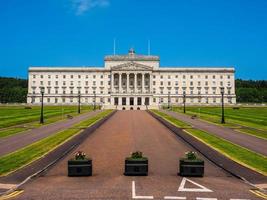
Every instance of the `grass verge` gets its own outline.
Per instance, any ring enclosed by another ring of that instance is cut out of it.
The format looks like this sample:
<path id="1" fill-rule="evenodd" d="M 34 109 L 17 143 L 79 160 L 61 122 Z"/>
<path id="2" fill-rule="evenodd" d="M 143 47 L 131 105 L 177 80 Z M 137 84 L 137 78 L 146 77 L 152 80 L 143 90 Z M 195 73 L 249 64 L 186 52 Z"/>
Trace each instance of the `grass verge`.
<path id="1" fill-rule="evenodd" d="M 185 131 L 189 134 L 206 144 L 227 157 L 237 162 L 242 165 L 254 170 L 266 176 L 267 174 L 267 157 L 240 146 L 233 143 L 227 140 L 221 138 L 212 134 L 201 130 L 189 128 Z M 159 111 L 152 110 L 152 113 L 153 112 L 164 119 L 170 122 L 174 125 L 180 128 L 182 128 L 181 123 L 182 125 L 185 123 L 177 119 Z"/>
<path id="2" fill-rule="evenodd" d="M 4 156 L 0 157 L 0 176 L 3 176 L 23 167 L 40 158 L 47 154 L 74 136 L 81 132 L 81 128 L 88 127 L 110 114 L 113 110 L 107 110 L 100 113 L 93 117 L 83 121 L 75 125 L 71 128 L 57 133 L 25 147 L 17 151 L 11 153 Z"/>

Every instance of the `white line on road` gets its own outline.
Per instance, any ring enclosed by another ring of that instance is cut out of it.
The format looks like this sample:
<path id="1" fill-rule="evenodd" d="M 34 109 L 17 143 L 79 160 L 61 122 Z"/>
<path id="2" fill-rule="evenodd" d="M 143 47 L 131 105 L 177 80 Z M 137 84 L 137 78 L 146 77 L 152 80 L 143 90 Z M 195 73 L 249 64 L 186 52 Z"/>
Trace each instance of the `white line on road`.
<path id="1" fill-rule="evenodd" d="M 182 200 L 186 200 L 186 197 L 182 197 L 170 196 L 165 196 L 164 199 L 175 199 Z"/>
<path id="2" fill-rule="evenodd" d="M 154 197 L 152 196 L 137 196 L 136 193 L 135 185 L 135 181 L 132 181 L 132 199 L 154 199 Z"/>
<path id="3" fill-rule="evenodd" d="M 213 192 L 213 191 L 193 181 L 189 179 L 185 178 L 183 178 L 181 183 L 178 189 L 178 191 L 185 192 Z M 200 188 L 185 188 L 185 185 L 186 181 L 187 181 L 199 187 Z"/>
<path id="4" fill-rule="evenodd" d="M 197 197 L 196 200 L 217 200 L 217 198 L 207 198 Z"/>

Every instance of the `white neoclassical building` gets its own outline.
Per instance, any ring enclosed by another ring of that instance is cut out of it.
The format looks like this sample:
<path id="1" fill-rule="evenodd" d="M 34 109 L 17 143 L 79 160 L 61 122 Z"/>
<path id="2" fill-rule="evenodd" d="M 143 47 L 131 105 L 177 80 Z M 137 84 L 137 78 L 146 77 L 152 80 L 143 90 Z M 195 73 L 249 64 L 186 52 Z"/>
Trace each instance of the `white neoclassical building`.
<path id="1" fill-rule="evenodd" d="M 30 104 L 39 104 L 41 101 L 41 88 L 44 88 L 44 103 L 53 105 L 58 104 L 77 104 L 80 98 L 81 104 L 101 104 L 103 108 L 134 109 L 157 108 L 163 105 L 182 105 L 185 98 L 186 104 L 193 105 L 217 105 L 221 103 L 221 88 L 224 87 L 224 100 L 225 104 L 236 104 L 235 87 L 234 68 L 218 67 L 214 68 L 202 67 L 192 67 L 188 68 L 180 67 L 160 67 L 160 60 L 158 56 L 144 55 L 137 55 L 134 50 L 130 49 L 128 54 L 124 55 L 118 55 L 106 56 L 104 60 L 104 67 L 29 67 L 29 81 L 27 102 Z"/>

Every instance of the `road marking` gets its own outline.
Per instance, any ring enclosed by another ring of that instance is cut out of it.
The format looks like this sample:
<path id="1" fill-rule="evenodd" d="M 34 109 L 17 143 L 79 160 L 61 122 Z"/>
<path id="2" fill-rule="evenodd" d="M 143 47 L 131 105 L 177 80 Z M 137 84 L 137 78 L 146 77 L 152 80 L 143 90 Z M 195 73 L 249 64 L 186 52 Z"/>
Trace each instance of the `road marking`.
<path id="1" fill-rule="evenodd" d="M 259 192 L 261 191 L 254 190 L 250 190 L 250 192 L 262 198 L 267 199 L 267 195 L 263 193 Z"/>
<path id="2" fill-rule="evenodd" d="M 251 200 L 249 199 L 229 199 L 232 200 Z"/>
<path id="3" fill-rule="evenodd" d="M 170 196 L 165 196 L 164 199 L 173 199 L 186 200 L 186 197 L 182 197 Z"/>
<path id="4" fill-rule="evenodd" d="M 207 198 L 197 197 L 196 200 L 217 200 L 217 198 Z"/>
<path id="5" fill-rule="evenodd" d="M 185 192 L 213 192 L 213 191 L 193 181 L 187 178 L 183 178 L 181 183 L 178 189 L 178 191 Z M 200 188 L 186 188 L 184 187 L 186 182 L 187 181 L 199 187 Z"/>
<path id="6" fill-rule="evenodd" d="M 136 193 L 135 185 L 135 181 L 132 181 L 132 199 L 154 199 L 154 197 L 152 196 L 137 196 Z"/>
<path id="7" fill-rule="evenodd" d="M 7 195 L 0 197 L 0 200 L 6 200 L 17 196 L 23 192 L 23 190 L 19 190 L 21 191 L 15 191 Z"/>
<path id="8" fill-rule="evenodd" d="M 0 183 L 0 189 L 11 189 L 17 186 L 15 185 L 17 184 L 4 184 Z"/>

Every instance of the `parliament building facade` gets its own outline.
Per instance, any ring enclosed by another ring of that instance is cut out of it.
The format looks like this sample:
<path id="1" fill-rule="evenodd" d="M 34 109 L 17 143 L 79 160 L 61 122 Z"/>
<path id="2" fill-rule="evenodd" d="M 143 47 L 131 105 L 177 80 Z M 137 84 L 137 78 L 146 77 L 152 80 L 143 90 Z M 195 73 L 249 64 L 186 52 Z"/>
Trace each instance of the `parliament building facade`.
<path id="1" fill-rule="evenodd" d="M 216 67 L 217 68 L 201 67 L 191 67 L 187 68 L 181 67 L 160 67 L 160 60 L 158 56 L 144 55 L 137 55 L 134 50 L 130 49 L 127 55 L 118 55 L 106 56 L 104 59 L 104 67 L 29 67 L 29 77 L 27 102 L 30 104 L 41 104 L 41 88 L 44 88 L 44 104 L 58 105 L 71 104 L 77 104 L 79 100 L 82 105 L 91 105 L 95 104 L 100 105 L 105 109 L 141 109 L 152 108 L 156 109 L 164 105 L 183 105 L 184 99 L 186 104 L 191 105 L 217 105 L 221 104 L 221 91 L 224 87 L 224 104 L 236 104 L 234 68 Z"/>

